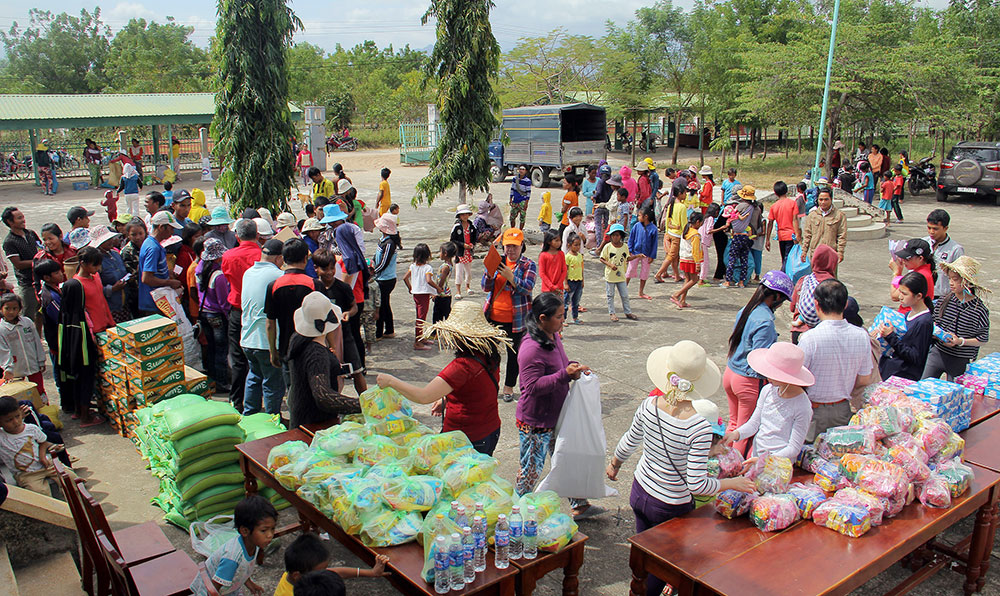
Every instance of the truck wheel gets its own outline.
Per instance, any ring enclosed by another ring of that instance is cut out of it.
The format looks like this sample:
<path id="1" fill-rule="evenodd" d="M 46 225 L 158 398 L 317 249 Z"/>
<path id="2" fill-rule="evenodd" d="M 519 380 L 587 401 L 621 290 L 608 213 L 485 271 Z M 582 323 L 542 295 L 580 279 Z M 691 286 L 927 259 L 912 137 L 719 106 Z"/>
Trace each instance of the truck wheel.
<path id="1" fill-rule="evenodd" d="M 532 167 L 530 174 L 533 186 L 537 188 L 542 188 L 548 185 L 549 179 L 546 171 L 541 166 Z"/>
<path id="2" fill-rule="evenodd" d="M 495 183 L 500 183 L 504 181 L 507 174 L 506 167 L 501 167 L 495 164 L 493 164 L 490 169 L 491 173 L 491 181 Z"/>
<path id="3" fill-rule="evenodd" d="M 939 202 L 947 202 L 947 197 L 948 197 L 947 193 L 944 193 L 941 189 L 937 189 L 936 192 L 936 200 Z"/>

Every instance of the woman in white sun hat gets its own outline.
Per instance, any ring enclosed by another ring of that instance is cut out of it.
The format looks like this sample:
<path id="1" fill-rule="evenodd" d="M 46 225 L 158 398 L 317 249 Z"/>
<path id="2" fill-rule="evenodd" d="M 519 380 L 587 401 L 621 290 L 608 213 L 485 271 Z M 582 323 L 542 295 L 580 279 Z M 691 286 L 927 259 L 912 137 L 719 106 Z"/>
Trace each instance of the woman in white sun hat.
<path id="1" fill-rule="evenodd" d="M 462 286 L 465 285 L 465 295 L 472 295 L 471 282 L 471 267 L 475 245 L 478 239 L 478 231 L 471 221 L 473 212 L 470 206 L 466 204 L 460 204 L 456 211 L 456 220 L 450 235 L 450 241 L 455 244 L 458 254 L 456 272 L 456 293 L 455 300 L 462 300 Z"/>

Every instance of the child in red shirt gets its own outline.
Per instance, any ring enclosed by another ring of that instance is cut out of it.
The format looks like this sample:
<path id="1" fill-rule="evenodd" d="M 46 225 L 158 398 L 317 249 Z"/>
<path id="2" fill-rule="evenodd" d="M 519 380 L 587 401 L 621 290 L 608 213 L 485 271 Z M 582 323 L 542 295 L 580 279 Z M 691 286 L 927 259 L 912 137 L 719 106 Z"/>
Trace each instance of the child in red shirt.
<path id="1" fill-rule="evenodd" d="M 542 281 L 542 292 L 558 292 L 561 296 L 566 286 L 567 272 L 567 266 L 565 260 L 565 255 L 561 250 L 562 243 L 559 231 L 550 228 L 545 234 L 543 244 L 544 249 L 539 256 L 538 263 L 539 275 Z"/>
<path id="2" fill-rule="evenodd" d="M 880 187 L 880 200 L 877 207 L 884 212 L 884 222 L 888 228 L 889 222 L 889 214 L 892 209 L 892 202 L 894 187 L 891 177 L 886 176 L 882 181 Z"/>
<path id="3" fill-rule="evenodd" d="M 902 173 L 902 167 L 899 163 L 893 167 L 894 175 L 892 179 L 893 187 L 893 192 L 891 205 L 896 217 L 895 224 L 903 223 L 903 217 L 900 204 L 903 196 L 905 182 L 905 178 Z"/>

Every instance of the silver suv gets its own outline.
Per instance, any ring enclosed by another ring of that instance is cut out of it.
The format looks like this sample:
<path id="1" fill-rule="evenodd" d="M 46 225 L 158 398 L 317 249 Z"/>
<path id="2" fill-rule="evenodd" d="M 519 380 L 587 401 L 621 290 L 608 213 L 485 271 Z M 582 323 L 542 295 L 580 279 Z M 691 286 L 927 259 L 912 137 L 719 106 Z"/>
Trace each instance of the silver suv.
<path id="1" fill-rule="evenodd" d="M 963 141 L 952 147 L 945 159 L 941 162 L 936 193 L 937 201 L 945 202 L 950 194 L 969 194 L 991 198 L 1000 206 L 1000 143 L 990 142 L 969 142 Z"/>

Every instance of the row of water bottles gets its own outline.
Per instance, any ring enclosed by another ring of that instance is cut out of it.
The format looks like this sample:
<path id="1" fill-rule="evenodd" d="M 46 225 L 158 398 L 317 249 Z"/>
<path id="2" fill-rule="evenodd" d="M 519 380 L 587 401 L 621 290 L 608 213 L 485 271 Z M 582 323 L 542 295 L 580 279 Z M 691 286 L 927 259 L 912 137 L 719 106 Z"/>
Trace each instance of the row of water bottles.
<path id="1" fill-rule="evenodd" d="M 471 526 L 465 525 L 467 518 L 463 507 L 453 508 L 456 523 L 462 528 L 462 534 L 440 535 L 435 538 L 435 592 L 441 594 L 464 589 L 465 585 L 474 581 L 477 573 L 485 571 L 487 551 L 486 537 L 487 525 L 485 514 L 479 503 Z M 499 515 L 495 530 L 495 566 L 499 569 L 508 568 L 510 560 L 537 558 L 537 520 L 534 506 L 529 506 L 523 519 L 518 506 L 513 506 L 509 521 L 506 515 Z"/>

